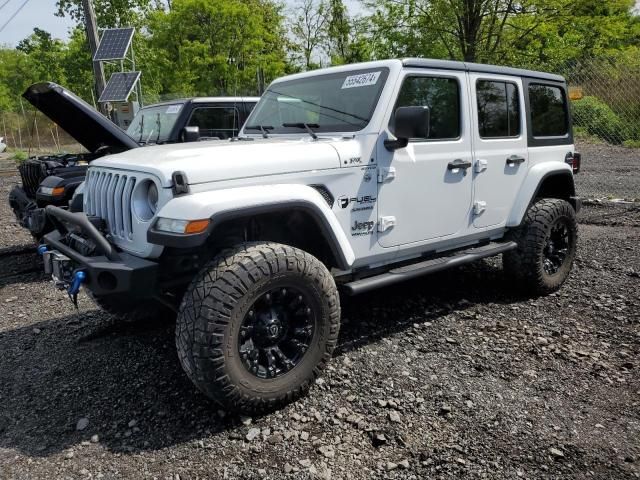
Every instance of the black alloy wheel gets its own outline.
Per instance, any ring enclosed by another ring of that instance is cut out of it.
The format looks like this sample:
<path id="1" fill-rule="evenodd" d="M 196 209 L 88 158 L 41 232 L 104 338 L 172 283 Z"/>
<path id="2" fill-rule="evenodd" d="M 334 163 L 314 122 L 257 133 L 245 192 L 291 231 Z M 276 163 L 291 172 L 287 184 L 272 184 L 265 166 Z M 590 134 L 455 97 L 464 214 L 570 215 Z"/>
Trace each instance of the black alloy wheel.
<path id="1" fill-rule="evenodd" d="M 315 332 L 316 314 L 305 294 L 299 288 L 289 285 L 276 288 L 271 288 L 257 297 L 246 314 L 240 327 L 240 333 L 238 337 L 238 350 L 245 368 L 256 377 L 264 379 L 275 378 L 283 375 L 298 365 L 308 350 Z"/>
<path id="2" fill-rule="evenodd" d="M 554 275 L 559 271 L 569 255 L 570 245 L 570 229 L 566 218 L 562 217 L 557 219 L 555 223 L 551 226 L 551 230 L 544 247 L 543 252 L 543 268 L 548 275 Z"/>

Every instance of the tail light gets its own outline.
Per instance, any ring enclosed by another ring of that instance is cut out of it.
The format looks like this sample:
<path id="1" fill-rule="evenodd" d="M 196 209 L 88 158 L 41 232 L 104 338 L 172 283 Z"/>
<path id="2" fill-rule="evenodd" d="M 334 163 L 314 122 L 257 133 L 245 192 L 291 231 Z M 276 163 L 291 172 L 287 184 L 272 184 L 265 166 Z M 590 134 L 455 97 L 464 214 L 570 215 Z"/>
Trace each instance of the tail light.
<path id="1" fill-rule="evenodd" d="M 574 174 L 576 174 L 580 171 L 581 161 L 581 154 L 576 152 L 568 152 L 565 158 L 565 162 L 571 166 Z"/>

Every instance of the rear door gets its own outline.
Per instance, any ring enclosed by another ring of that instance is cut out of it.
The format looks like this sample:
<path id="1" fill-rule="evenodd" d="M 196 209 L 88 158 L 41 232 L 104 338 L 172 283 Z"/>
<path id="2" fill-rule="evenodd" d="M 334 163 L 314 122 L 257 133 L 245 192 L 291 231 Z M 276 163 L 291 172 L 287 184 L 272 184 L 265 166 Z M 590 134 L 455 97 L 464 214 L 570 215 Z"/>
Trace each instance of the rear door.
<path id="1" fill-rule="evenodd" d="M 474 195 L 473 210 L 473 224 L 475 228 L 499 227 L 505 223 L 516 195 L 526 175 L 529 163 L 525 125 L 523 86 L 519 77 L 470 73 L 469 76 L 472 93 L 472 104 L 474 124 L 473 131 Z"/>

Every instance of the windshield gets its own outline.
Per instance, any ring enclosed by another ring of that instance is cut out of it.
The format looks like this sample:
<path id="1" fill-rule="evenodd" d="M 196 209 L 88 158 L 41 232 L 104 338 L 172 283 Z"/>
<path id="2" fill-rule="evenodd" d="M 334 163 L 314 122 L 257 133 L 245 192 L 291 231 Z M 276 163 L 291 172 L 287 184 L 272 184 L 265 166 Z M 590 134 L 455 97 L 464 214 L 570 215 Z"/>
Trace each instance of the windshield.
<path id="1" fill-rule="evenodd" d="M 145 107 L 138 112 L 127 129 L 127 133 L 138 142 L 145 143 L 161 143 L 167 141 L 180 113 L 182 109 L 183 104 L 157 105 L 155 106 Z"/>
<path id="2" fill-rule="evenodd" d="M 301 133 L 305 130 L 291 124 L 310 124 L 315 132 L 352 132 L 361 130 L 368 124 L 375 109 L 379 97 L 388 75 L 388 68 L 381 67 L 372 69 L 360 70 L 315 76 L 272 84 L 265 92 L 243 128 L 245 133 L 260 133 L 259 125 L 271 133 Z"/>

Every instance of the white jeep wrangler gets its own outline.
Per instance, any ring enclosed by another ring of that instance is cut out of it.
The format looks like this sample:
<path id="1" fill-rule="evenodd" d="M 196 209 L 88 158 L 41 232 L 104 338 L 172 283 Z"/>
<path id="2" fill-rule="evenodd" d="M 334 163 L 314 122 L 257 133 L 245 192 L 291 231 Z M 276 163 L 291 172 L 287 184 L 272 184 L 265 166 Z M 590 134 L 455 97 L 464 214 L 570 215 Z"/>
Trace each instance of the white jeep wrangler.
<path id="1" fill-rule="evenodd" d="M 579 169 L 580 155 L 575 153 L 565 80 L 557 75 L 493 66 L 424 59 L 404 59 L 342 66 L 283 77 L 270 85 L 236 140 L 160 146 L 133 150 L 95 160 L 89 168 L 83 195 L 84 213 L 73 213 L 50 205 L 48 213 L 57 228 L 41 247 L 47 272 L 74 297 L 82 283 L 100 307 L 115 314 L 177 313 L 176 340 L 180 361 L 190 379 L 203 392 L 229 409 L 259 414 L 301 397 L 327 364 L 338 339 L 340 308 L 338 291 L 355 294 L 501 253 L 505 269 L 532 295 L 558 290 L 569 274 L 576 251 L 576 212 L 581 204 L 575 195 L 573 174 Z"/>

